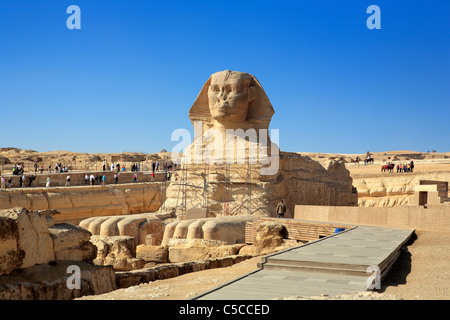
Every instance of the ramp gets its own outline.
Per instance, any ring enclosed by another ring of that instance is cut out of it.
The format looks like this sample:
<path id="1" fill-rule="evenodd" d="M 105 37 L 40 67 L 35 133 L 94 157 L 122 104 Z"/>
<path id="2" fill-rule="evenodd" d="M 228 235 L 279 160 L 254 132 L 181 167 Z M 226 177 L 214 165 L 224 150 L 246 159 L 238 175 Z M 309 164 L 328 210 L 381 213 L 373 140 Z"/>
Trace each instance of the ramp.
<path id="1" fill-rule="evenodd" d="M 380 227 L 357 226 L 349 230 L 297 247 L 263 257 L 263 261 L 258 264 L 258 269 L 244 276 L 229 282 L 219 287 L 196 296 L 193 300 L 264 300 L 292 296 L 310 297 L 323 294 L 336 295 L 367 290 L 367 279 L 372 274 L 367 272 L 369 267 L 379 267 L 383 279 L 399 255 L 401 247 L 406 243 L 413 233 L 413 229 L 396 229 Z"/>

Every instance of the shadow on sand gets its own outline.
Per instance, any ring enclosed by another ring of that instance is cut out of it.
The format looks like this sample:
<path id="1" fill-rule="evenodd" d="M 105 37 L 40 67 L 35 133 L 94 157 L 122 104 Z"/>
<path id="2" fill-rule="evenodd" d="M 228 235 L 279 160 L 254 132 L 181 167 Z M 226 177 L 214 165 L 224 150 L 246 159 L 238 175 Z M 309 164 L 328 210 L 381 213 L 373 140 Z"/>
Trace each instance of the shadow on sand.
<path id="1" fill-rule="evenodd" d="M 416 233 L 414 232 L 406 244 L 401 248 L 401 252 L 391 269 L 386 276 L 381 282 L 381 289 L 376 291 L 383 293 L 387 287 L 394 286 L 402 285 L 406 284 L 406 279 L 411 270 L 411 258 L 412 256 L 407 247 L 411 245 L 416 241 L 417 237 Z"/>

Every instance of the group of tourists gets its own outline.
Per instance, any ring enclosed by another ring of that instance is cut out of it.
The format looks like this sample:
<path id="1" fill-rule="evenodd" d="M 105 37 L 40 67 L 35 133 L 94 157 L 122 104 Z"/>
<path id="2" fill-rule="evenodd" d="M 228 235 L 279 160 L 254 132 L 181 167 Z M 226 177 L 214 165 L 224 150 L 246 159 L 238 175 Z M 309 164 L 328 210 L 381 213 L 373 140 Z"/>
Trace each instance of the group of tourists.
<path id="1" fill-rule="evenodd" d="M 85 177 L 85 185 L 101 185 L 105 186 L 106 184 L 106 175 L 104 174 L 100 174 L 94 175 L 92 172 L 89 176 L 86 172 Z M 117 184 L 119 180 L 119 176 L 120 174 L 119 172 L 115 172 L 114 175 L 114 184 Z M 133 182 L 135 182 L 134 179 L 133 177 Z"/>
<path id="2" fill-rule="evenodd" d="M 12 169 L 12 174 L 15 175 L 23 175 L 25 166 L 24 167 L 24 163 L 17 163 L 19 164 L 14 164 L 13 168 Z"/>
<path id="3" fill-rule="evenodd" d="M 116 173 L 119 173 L 120 171 L 125 172 L 125 170 L 126 170 L 124 165 L 120 166 L 120 163 L 114 164 L 113 162 L 110 167 L 110 171 L 116 171 Z M 103 161 L 103 171 L 106 171 L 106 161 Z"/>
<path id="4" fill-rule="evenodd" d="M 20 188 L 27 187 L 32 187 L 37 176 L 33 175 L 27 175 L 23 174 L 19 176 L 19 186 Z M 11 188 L 12 186 L 12 180 L 13 180 L 11 176 L 7 177 L 2 176 L 0 179 L 1 183 L 0 184 L 0 188 L 2 189 Z"/>
<path id="5" fill-rule="evenodd" d="M 397 174 L 398 173 L 407 172 L 413 172 L 414 167 L 414 163 L 412 160 L 410 163 L 404 164 L 399 164 L 395 165 L 394 163 L 389 163 L 385 165 L 384 164 L 381 168 L 382 173 L 387 171 L 391 173 L 396 169 Z"/>
<path id="6" fill-rule="evenodd" d="M 398 164 L 396 167 L 397 173 L 408 172 L 413 172 L 414 166 L 414 162 L 412 161 L 408 164 Z"/>

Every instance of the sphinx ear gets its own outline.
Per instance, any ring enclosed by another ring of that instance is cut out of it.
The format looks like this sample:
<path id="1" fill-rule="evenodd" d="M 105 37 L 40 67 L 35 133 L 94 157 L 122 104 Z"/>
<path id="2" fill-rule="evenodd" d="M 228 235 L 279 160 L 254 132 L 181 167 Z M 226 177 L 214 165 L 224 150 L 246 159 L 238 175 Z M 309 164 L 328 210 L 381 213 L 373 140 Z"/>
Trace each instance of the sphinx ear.
<path id="1" fill-rule="evenodd" d="M 256 99 L 257 95 L 257 91 L 255 87 L 254 86 L 250 86 L 248 90 L 248 101 L 251 102 Z"/>

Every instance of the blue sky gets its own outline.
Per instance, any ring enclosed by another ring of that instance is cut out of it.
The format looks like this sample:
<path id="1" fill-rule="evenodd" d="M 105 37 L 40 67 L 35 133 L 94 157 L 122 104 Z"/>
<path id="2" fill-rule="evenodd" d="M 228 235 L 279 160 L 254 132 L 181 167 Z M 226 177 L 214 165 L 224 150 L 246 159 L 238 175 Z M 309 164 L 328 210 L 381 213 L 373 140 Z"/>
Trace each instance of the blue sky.
<path id="1" fill-rule="evenodd" d="M 211 73 L 228 69 L 252 73 L 261 83 L 276 111 L 269 128 L 279 129 L 281 149 L 285 151 L 345 153 L 356 153 L 404 150 L 449 152 L 450 61 L 450 2 L 446 0 L 416 1 L 347 0 L 303 1 L 204 1 L 200 0 L 168 1 L 138 0 L 121 1 L 73 0 L 0 0 L 0 121 L 3 129 L 0 135 L 0 147 L 10 146 L 41 151 L 64 150 L 79 152 L 158 152 L 165 147 L 169 151 L 179 142 L 169 140 L 174 129 L 185 128 L 194 133 L 187 113 Z M 368 6 L 375 4 L 381 8 L 381 30 L 369 30 L 366 25 Z M 77 4 L 81 10 L 81 30 L 68 30 L 66 8 Z"/>

